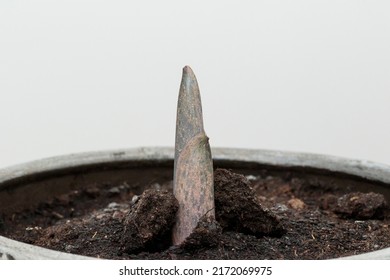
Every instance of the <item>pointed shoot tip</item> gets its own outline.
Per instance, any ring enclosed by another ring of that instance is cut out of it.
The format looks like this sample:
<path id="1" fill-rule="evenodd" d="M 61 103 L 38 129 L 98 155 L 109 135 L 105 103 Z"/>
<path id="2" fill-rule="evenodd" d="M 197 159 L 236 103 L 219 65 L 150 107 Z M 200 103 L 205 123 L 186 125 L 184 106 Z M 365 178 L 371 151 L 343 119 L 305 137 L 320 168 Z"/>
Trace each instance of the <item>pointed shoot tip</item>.
<path id="1" fill-rule="evenodd" d="M 190 66 L 186 65 L 183 69 L 183 74 L 187 74 L 187 75 L 191 74 L 189 75 L 194 75 L 194 73 Z"/>

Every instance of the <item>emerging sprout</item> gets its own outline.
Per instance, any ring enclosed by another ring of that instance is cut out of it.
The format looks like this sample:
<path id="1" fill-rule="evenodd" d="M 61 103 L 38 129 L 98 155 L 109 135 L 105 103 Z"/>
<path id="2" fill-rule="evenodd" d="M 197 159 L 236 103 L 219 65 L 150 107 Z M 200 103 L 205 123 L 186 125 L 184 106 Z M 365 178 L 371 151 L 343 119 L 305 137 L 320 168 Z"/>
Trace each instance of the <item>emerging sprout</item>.
<path id="1" fill-rule="evenodd" d="M 178 101 L 177 114 L 174 169 L 174 181 L 173 185 L 175 198 L 179 201 L 179 207 L 173 231 L 173 244 L 178 245 L 182 243 L 193 231 L 201 218 L 205 216 L 209 220 L 215 220 L 214 199 L 214 189 L 213 166 L 211 152 L 208 138 L 204 132 L 201 99 L 197 81 L 192 69 L 188 66 L 184 66 Z"/>

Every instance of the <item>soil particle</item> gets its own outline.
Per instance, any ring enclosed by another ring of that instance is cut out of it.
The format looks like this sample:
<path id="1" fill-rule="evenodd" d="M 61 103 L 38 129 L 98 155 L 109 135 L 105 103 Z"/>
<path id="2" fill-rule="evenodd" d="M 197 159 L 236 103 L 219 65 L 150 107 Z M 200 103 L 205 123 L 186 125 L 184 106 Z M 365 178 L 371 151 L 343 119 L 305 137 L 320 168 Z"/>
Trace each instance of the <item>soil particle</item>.
<path id="1" fill-rule="evenodd" d="M 100 194 L 100 190 L 95 186 L 88 188 L 85 190 L 85 194 L 89 197 L 91 198 L 95 198 L 99 196 Z"/>
<path id="2" fill-rule="evenodd" d="M 334 212 L 345 218 L 356 219 L 384 219 L 384 212 L 387 208 L 386 201 L 383 195 L 371 192 L 369 193 L 354 192 L 343 195 L 337 199 L 337 205 Z"/>
<path id="3" fill-rule="evenodd" d="M 246 177 L 242 175 L 234 173 L 225 169 L 217 169 L 214 174 L 215 178 L 215 196 L 216 218 L 224 230 L 232 230 L 238 232 L 247 233 L 259 236 L 269 235 L 274 236 L 279 236 L 283 234 L 284 230 L 278 219 L 270 210 L 263 206 L 256 197 L 255 193 Z"/>
<path id="4" fill-rule="evenodd" d="M 113 187 L 108 190 L 108 194 L 111 196 L 119 195 L 120 194 L 120 190 L 119 187 Z"/>
<path id="5" fill-rule="evenodd" d="M 332 194 L 326 194 L 322 196 L 321 195 L 320 202 L 319 200 L 320 204 L 319 207 L 323 210 L 335 209 L 333 208 L 336 207 L 338 198 L 336 195 Z"/>
<path id="6" fill-rule="evenodd" d="M 164 191 L 160 191 L 153 189 L 145 191 L 137 202 L 132 207 L 124 222 L 125 226 L 123 236 L 122 243 L 124 247 L 124 252 L 129 253 L 136 251 L 143 248 L 153 241 L 160 240 L 165 237 L 169 241 L 171 229 L 175 221 L 176 213 L 178 209 L 178 203 L 172 192 Z"/>
<path id="7" fill-rule="evenodd" d="M 305 208 L 305 203 L 301 200 L 297 198 L 293 198 L 289 200 L 288 200 L 287 204 L 292 208 L 296 210 L 301 210 Z"/>

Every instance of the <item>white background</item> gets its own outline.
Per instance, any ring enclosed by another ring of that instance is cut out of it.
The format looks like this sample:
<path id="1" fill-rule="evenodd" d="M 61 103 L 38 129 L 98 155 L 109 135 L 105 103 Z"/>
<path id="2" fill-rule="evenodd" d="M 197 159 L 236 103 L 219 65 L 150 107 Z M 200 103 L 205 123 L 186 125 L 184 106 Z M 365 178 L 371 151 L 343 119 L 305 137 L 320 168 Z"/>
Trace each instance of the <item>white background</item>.
<path id="1" fill-rule="evenodd" d="M 51 156 L 79 152 L 147 146 L 174 146 L 176 104 L 183 65 L 190 65 L 197 76 L 202 94 L 205 128 L 213 147 L 235 147 L 286 150 L 326 154 L 369 160 L 390 164 L 390 1 L 328 1 L 184 1 L 48 0 L 22 1 L 1 0 L 0 5 L 0 167 Z"/>

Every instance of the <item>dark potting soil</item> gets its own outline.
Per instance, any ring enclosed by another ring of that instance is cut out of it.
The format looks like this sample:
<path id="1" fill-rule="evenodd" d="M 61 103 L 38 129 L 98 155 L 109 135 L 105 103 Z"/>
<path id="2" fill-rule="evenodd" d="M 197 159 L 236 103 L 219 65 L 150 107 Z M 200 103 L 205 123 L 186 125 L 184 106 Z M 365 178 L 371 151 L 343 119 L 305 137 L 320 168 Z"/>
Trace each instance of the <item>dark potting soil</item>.
<path id="1" fill-rule="evenodd" d="M 327 259 L 357 254 L 390 247 L 390 211 L 383 195 L 371 192 L 365 193 L 359 192 L 351 188 L 338 188 L 320 181 L 315 184 L 302 178 L 292 176 L 244 176 L 219 168 L 215 172 L 215 201 L 216 221 L 201 220 L 191 236 L 180 246 L 171 246 L 171 232 L 178 205 L 172 193 L 172 182 L 163 182 L 146 187 L 142 194 L 133 193 L 133 188 L 126 183 L 115 185 L 108 183 L 86 186 L 82 190 L 70 192 L 43 203 L 33 210 L 27 210 L 0 217 L 0 234 L 16 240 L 60 251 L 100 258 L 119 259 Z"/>

